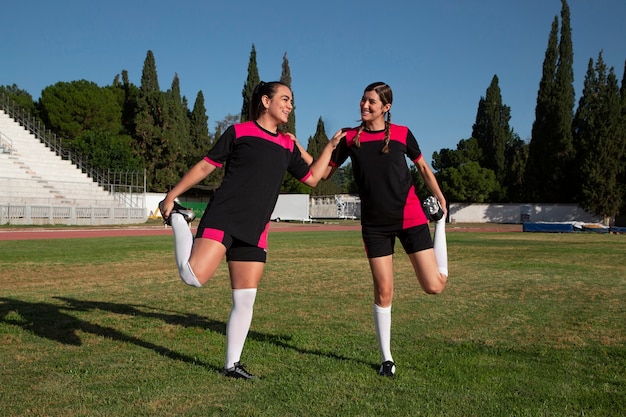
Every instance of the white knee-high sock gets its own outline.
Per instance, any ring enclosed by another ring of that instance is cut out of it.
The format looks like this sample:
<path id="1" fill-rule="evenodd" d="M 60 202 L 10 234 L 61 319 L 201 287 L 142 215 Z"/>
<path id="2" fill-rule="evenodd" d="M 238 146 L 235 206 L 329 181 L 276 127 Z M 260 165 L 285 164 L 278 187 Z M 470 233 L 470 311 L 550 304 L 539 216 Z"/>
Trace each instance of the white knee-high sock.
<path id="1" fill-rule="evenodd" d="M 440 272 L 447 277 L 448 275 L 448 264 L 447 245 L 445 227 L 445 217 L 435 223 L 434 234 L 433 243 L 434 241 L 434 252 L 438 267 Z"/>
<path id="2" fill-rule="evenodd" d="M 174 213 L 170 215 L 172 228 L 174 234 L 175 248 L 175 258 L 179 273 L 181 278 L 185 284 L 196 287 L 202 287 L 202 286 L 191 269 L 188 261 L 190 257 L 193 245 L 193 235 L 188 224 L 182 215 L 178 213 Z"/>
<path id="3" fill-rule="evenodd" d="M 381 307 L 375 304 L 373 307 L 373 312 L 376 335 L 378 341 L 381 354 L 382 362 L 389 361 L 393 361 L 390 348 L 391 332 L 391 306 L 387 307 Z"/>
<path id="4" fill-rule="evenodd" d="M 226 331 L 226 357 L 225 368 L 228 369 L 234 366 L 235 363 L 240 361 L 241 354 L 250 328 L 253 314 L 253 308 L 257 291 L 256 287 L 246 289 L 232 289 L 232 307 L 229 318 Z"/>

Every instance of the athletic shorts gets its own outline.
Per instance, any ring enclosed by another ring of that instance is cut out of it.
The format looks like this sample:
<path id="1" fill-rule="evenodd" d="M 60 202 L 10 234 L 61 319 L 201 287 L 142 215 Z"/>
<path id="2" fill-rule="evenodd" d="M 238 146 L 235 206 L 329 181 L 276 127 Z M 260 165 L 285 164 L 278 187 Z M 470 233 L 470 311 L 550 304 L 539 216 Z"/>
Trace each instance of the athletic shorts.
<path id="1" fill-rule="evenodd" d="M 266 262 L 267 254 L 266 250 L 260 247 L 244 242 L 221 230 L 207 228 L 203 229 L 199 228 L 196 235 L 197 238 L 208 238 L 222 243 L 226 248 L 226 257 L 227 261 L 235 261 Z"/>
<path id="2" fill-rule="evenodd" d="M 428 224 L 424 224 L 406 229 L 392 231 L 384 230 L 374 227 L 362 227 L 362 236 L 367 257 L 372 258 L 387 256 L 393 254 L 394 250 L 396 237 L 399 239 L 406 253 L 409 254 L 433 248 L 433 243 Z"/>

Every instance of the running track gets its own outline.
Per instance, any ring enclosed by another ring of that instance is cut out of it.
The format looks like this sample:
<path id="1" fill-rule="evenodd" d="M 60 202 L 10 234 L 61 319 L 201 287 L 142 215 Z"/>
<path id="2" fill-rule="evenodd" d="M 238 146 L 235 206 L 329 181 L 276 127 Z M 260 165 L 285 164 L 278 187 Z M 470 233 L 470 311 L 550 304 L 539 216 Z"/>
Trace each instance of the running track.
<path id="1" fill-rule="evenodd" d="M 58 229 L 54 228 L 30 229 L 23 228 L 9 229 L 0 229 L 0 240 L 23 240 L 46 239 L 82 238 L 105 237 L 151 236 L 172 235 L 171 228 L 158 226 L 154 227 L 146 226 L 144 227 L 104 228 Z M 360 225 L 301 224 L 297 223 L 272 223 L 270 225 L 270 233 L 280 232 L 309 231 L 360 231 Z M 491 224 L 487 225 L 482 224 L 473 226 L 465 226 L 447 225 L 446 232 L 469 232 L 473 231 L 488 232 L 522 232 L 522 225 L 510 225 L 506 224 L 498 225 Z"/>

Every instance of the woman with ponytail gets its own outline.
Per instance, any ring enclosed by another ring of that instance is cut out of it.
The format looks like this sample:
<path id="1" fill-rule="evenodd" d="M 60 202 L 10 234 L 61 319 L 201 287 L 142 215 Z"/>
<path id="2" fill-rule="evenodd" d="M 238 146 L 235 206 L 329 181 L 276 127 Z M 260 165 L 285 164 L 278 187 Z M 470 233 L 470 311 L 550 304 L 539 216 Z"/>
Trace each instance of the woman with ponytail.
<path id="1" fill-rule="evenodd" d="M 334 151 L 324 179 L 330 176 L 350 157 L 361 202 L 361 214 L 362 236 L 373 279 L 374 294 L 373 317 L 382 360 L 379 375 L 392 377 L 396 371 L 390 348 L 391 322 L 391 310 L 393 295 L 393 258 L 395 239 L 399 239 L 412 264 L 417 279 L 424 291 L 429 294 L 439 294 L 445 289 L 448 273 L 447 250 L 445 231 L 446 202 L 435 177 L 422 155 L 416 139 L 407 127 L 391 124 L 392 89 L 384 82 L 376 82 L 366 87 L 360 102 L 361 123 L 357 128 L 343 129 L 345 136 Z M 434 197 L 428 197 L 422 206 L 418 197 L 406 162 L 407 158 L 412 161 Z M 429 219 L 435 221 L 434 237 L 430 238 Z"/>
<path id="2" fill-rule="evenodd" d="M 188 286 L 201 287 L 213 276 L 225 255 L 228 264 L 232 293 L 232 306 L 226 330 L 226 360 L 222 374 L 231 378 L 255 379 L 240 363 L 240 358 L 251 323 L 256 294 L 266 261 L 267 239 L 270 217 L 276 203 L 284 176 L 288 172 L 305 184 L 315 187 L 328 166 L 331 155 L 343 134 L 340 130 L 327 144 L 318 159 L 309 164 L 303 158 L 294 136 L 279 132 L 279 126 L 286 123 L 293 108 L 292 92 L 288 86 L 279 82 L 260 83 L 255 89 L 251 98 L 249 116 L 250 121 L 230 126 L 201 160 L 191 168 L 169 192 L 159 206 L 166 223 L 172 227 L 175 241 L 175 257 L 180 277 Z M 176 203 L 175 199 L 217 169 L 225 169 L 223 181 L 209 203 L 201 219 L 194 239 L 188 224 L 195 218 L 193 212 Z"/>

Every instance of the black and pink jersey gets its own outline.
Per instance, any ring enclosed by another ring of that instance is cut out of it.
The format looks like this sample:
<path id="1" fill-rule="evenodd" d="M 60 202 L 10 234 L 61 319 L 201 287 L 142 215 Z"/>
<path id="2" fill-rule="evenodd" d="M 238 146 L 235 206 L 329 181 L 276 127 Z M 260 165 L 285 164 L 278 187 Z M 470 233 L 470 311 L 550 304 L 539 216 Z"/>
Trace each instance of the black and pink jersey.
<path id="1" fill-rule="evenodd" d="M 305 181 L 311 174 L 310 169 L 293 140 L 286 134 L 269 132 L 253 121 L 230 126 L 207 153 L 204 159 L 209 163 L 225 170 L 224 179 L 207 206 L 201 221 L 197 236 L 201 238 L 201 230 L 210 229 L 221 230 L 244 242 L 267 249 L 267 231 L 270 218 L 275 206 L 286 171 L 301 181 Z"/>
<path id="2" fill-rule="evenodd" d="M 359 128 L 350 128 L 333 153 L 330 165 L 340 167 L 350 156 L 354 177 L 358 188 L 361 201 L 361 225 L 372 226 L 392 230 L 404 229 L 428 223 L 415 189 L 406 160 L 407 156 L 413 163 L 423 158 L 417 141 L 408 127 L 390 124 L 390 132 L 389 153 L 385 154 L 381 152 L 384 145 L 385 131 L 362 131 L 359 137 L 360 147 L 355 146 L 354 141 Z"/>

